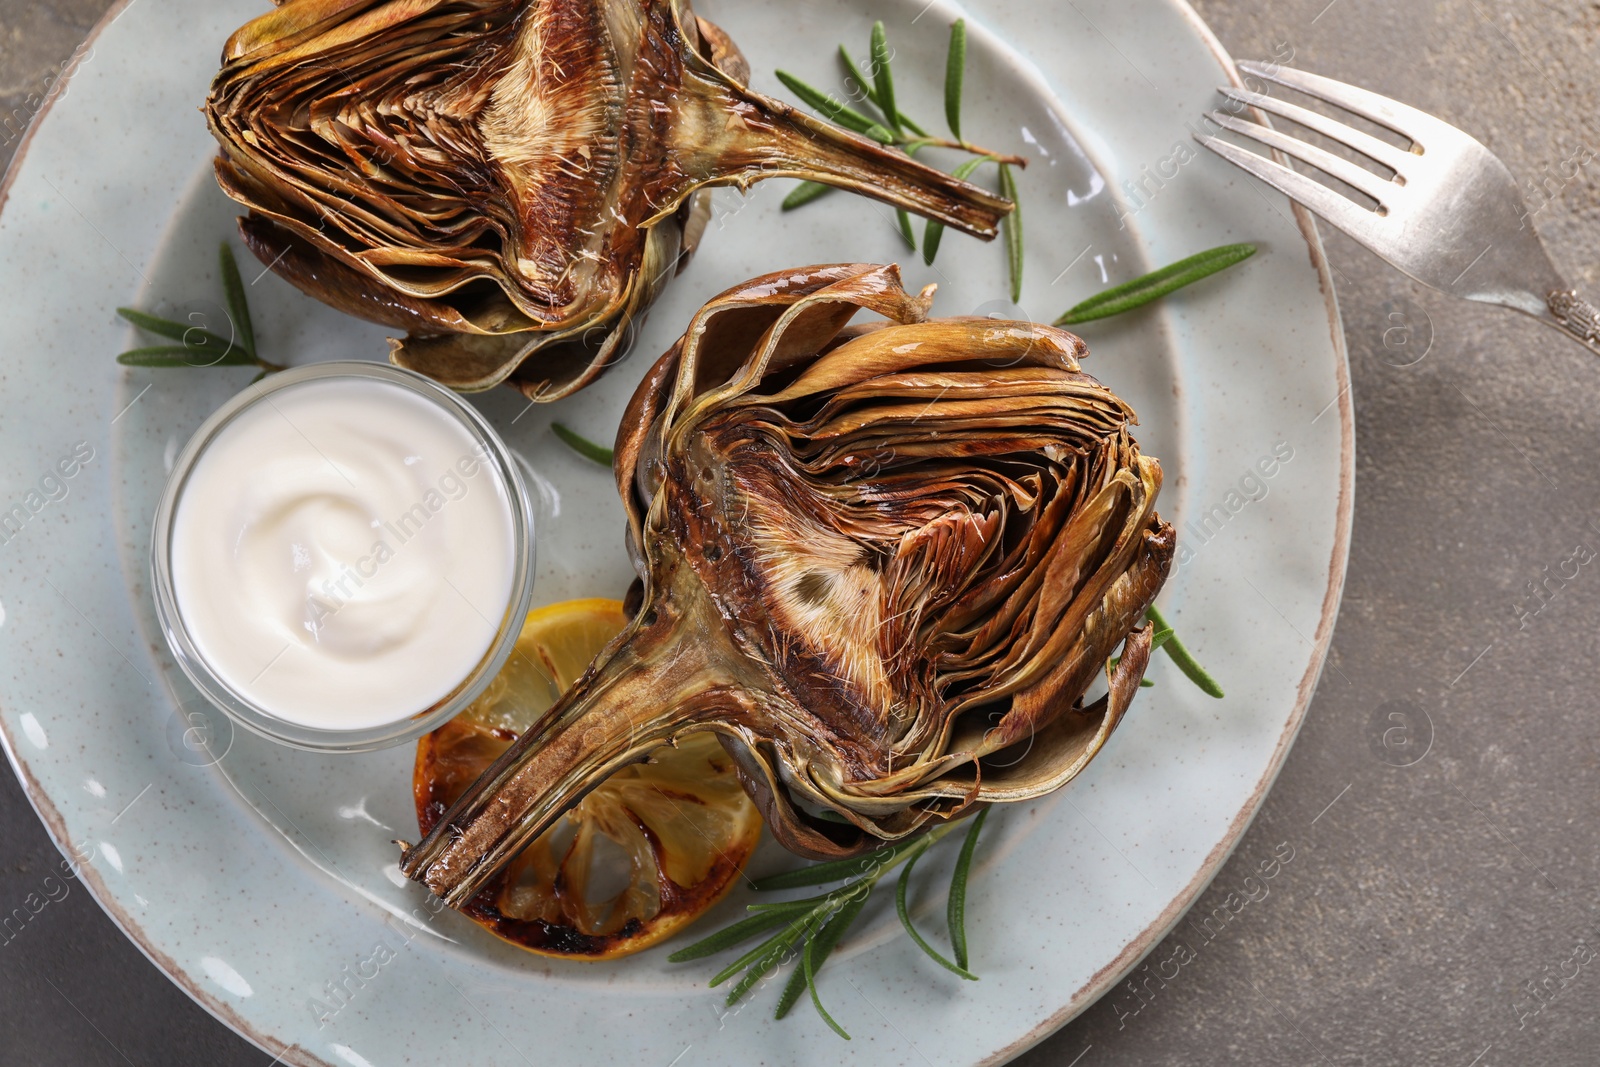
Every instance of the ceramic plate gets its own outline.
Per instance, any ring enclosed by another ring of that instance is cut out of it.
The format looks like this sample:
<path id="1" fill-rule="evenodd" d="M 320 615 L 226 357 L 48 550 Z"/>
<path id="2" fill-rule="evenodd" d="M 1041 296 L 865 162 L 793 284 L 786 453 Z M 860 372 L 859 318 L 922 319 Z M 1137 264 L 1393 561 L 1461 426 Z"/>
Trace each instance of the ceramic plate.
<path id="1" fill-rule="evenodd" d="M 1338 316 L 1314 231 L 1304 218 L 1195 148 L 1191 135 L 1231 67 L 1201 23 L 1180 0 L 982 0 L 963 8 L 922 0 L 706 0 L 700 12 L 724 25 L 751 58 L 757 88 L 775 90 L 775 65 L 833 86 L 840 40 L 864 54 L 871 15 L 887 22 L 904 111 L 937 124 L 947 24 L 965 14 L 971 28 L 965 131 L 1030 160 L 1020 182 L 1028 251 L 1020 313 L 1005 300 L 1005 249 L 948 234 L 936 270 L 907 255 L 885 208 L 844 194 L 784 215 L 787 180 L 721 193 L 702 251 L 654 309 L 632 360 L 568 403 L 530 408 L 508 389 L 475 398 L 524 459 L 540 498 L 537 602 L 622 593 L 628 581 L 620 506 L 607 472 L 568 451 L 548 431 L 552 416 L 595 438 L 608 439 L 639 375 L 707 297 L 755 273 L 809 262 L 903 259 L 909 285 L 938 282 L 937 313 L 1019 314 L 1046 320 L 1108 284 L 1219 243 L 1254 240 L 1256 259 L 1139 314 L 1086 327 L 1090 370 L 1136 405 L 1144 447 L 1166 465 L 1161 508 L 1178 525 L 1183 554 L 1161 604 L 1229 694 L 1216 702 L 1186 683 L 1164 657 L 1116 737 L 1084 774 L 1055 796 L 995 813 L 974 873 L 968 925 L 979 983 L 960 982 L 918 954 L 880 898 L 822 976 L 822 991 L 854 1041 L 837 1040 L 807 1006 L 774 1022 L 770 984 L 731 1012 L 705 983 L 716 964 L 669 965 L 663 948 L 609 964 L 565 965 L 505 948 L 398 876 L 392 837 L 414 837 L 409 747 L 363 756 L 314 756 L 225 731 L 177 673 L 153 621 L 147 574 L 148 529 L 157 494 L 177 450 L 208 413 L 248 381 L 247 370 L 125 371 L 112 358 L 136 340 L 112 308 L 219 315 L 215 254 L 235 212 L 210 179 L 211 143 L 197 112 L 226 34 L 265 6 L 249 0 L 138 0 L 108 15 L 63 94 L 35 126 L 8 184 L 0 220 L 0 280 L 10 304 L 0 326 L 4 529 L 0 529 L 0 721 L 8 754 L 40 815 L 104 908 L 160 968 L 214 1014 L 284 1063 L 382 1067 L 398 1063 L 969 1064 L 1001 1062 L 1042 1038 L 1097 997 L 1161 938 L 1216 871 L 1248 823 L 1291 743 L 1323 660 L 1342 581 L 1350 519 L 1352 429 Z M 339 316 L 266 274 L 249 287 L 263 351 L 289 361 L 384 357 L 384 330 Z M 943 906 L 939 863 L 929 862 L 917 915 L 937 931 Z M 702 923 L 707 931 L 742 911 L 741 890 Z M 775 870 L 793 860 L 768 844 L 755 870 Z"/>

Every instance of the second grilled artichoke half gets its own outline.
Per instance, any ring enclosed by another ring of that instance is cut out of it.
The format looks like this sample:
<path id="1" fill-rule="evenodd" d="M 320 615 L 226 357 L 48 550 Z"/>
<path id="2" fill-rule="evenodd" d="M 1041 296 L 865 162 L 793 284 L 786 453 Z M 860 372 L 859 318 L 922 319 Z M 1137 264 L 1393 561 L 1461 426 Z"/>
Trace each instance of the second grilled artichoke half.
<path id="1" fill-rule="evenodd" d="M 215 169 L 223 191 L 250 210 L 240 228 L 254 253 L 297 287 L 343 311 L 408 332 L 392 344 L 392 361 L 467 392 L 509 382 L 534 400 L 555 400 L 584 386 L 623 356 L 640 317 L 695 244 L 709 214 L 709 188 L 787 175 L 841 186 L 988 238 L 1012 203 L 745 88 L 749 67 L 725 33 L 692 13 L 686 0 L 288 0 L 231 36 L 205 106 L 208 123 L 222 150 Z"/>
<path id="2" fill-rule="evenodd" d="M 1079 368 L 1082 340 L 1049 326 L 971 318 L 929 319 L 930 293 L 908 294 L 895 268 L 847 263 L 759 277 L 710 301 L 637 389 L 618 438 L 617 473 L 644 593 L 640 613 L 554 708 L 479 779 L 402 863 L 403 870 L 458 907 L 517 851 L 612 771 L 693 730 L 717 731 L 776 837 L 793 851 L 816 858 L 850 855 L 917 832 L 979 804 L 1035 798 L 1068 782 L 1097 753 L 1130 704 L 1149 658 L 1151 630 L 1140 623 L 1169 569 L 1175 535 L 1154 511 L 1162 472 L 1130 436 L 1131 408 Z M 1084 699 L 1120 645 L 1121 656 L 1100 699 Z M 887 321 L 848 326 L 863 309 Z"/>

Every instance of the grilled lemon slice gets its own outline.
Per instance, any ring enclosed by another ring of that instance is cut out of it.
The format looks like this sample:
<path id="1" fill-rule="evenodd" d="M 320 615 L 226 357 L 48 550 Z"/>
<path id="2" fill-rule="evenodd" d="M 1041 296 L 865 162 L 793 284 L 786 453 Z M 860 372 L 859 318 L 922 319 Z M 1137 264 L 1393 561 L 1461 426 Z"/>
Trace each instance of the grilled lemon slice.
<path id="1" fill-rule="evenodd" d="M 584 960 L 614 959 L 654 945 L 695 920 L 729 891 L 758 842 L 762 821 L 715 736 L 704 732 L 655 751 L 648 762 L 625 767 L 588 794 L 569 814 L 533 842 L 462 910 L 501 939 L 541 955 Z M 619 601 L 595 598 L 561 602 L 528 615 L 514 655 L 484 694 L 460 715 L 419 741 L 413 780 L 420 829 L 429 832 L 456 798 L 582 674 L 592 660 L 628 622 Z"/>

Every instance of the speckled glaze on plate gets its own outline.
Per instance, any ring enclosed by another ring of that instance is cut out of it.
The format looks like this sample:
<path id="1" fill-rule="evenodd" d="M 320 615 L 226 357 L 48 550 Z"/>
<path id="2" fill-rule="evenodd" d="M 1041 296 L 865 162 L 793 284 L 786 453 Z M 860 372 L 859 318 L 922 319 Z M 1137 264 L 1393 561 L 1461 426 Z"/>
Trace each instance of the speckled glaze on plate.
<path id="1" fill-rule="evenodd" d="M 407 748 L 353 757 L 295 752 L 228 728 L 181 679 L 154 625 L 146 569 L 150 514 L 175 452 L 206 415 L 249 380 L 247 371 L 126 372 L 112 358 L 134 338 L 111 310 L 127 303 L 169 314 L 221 315 L 214 253 L 235 212 L 209 178 L 210 142 L 197 111 L 226 33 L 267 5 L 233 0 L 136 0 L 107 16 L 80 68 L 32 131 L 2 194 L 0 264 L 11 311 L 1 322 L 0 513 L 20 506 L 0 543 L 0 736 L 38 812 L 102 905 L 153 961 L 215 1015 L 285 1063 L 380 1067 L 405 1063 L 972 1064 L 1001 1062 L 1039 1040 L 1105 991 L 1174 924 L 1232 849 L 1283 761 L 1321 669 L 1344 573 L 1354 470 L 1347 370 L 1331 284 L 1309 219 L 1194 147 L 1190 137 L 1232 67 L 1182 0 L 950 3 L 884 0 L 865 9 L 837 0 L 700 4 L 740 42 L 766 91 L 776 65 L 832 86 L 837 42 L 863 47 L 872 16 L 888 24 L 903 111 L 936 121 L 947 23 L 965 14 L 972 32 L 964 129 L 998 148 L 1026 152 L 1027 277 L 1020 310 L 1004 300 L 1004 249 L 948 234 L 936 270 L 907 255 L 885 208 L 841 195 L 786 216 L 777 210 L 788 181 L 721 193 L 702 251 L 654 309 L 632 360 L 571 402 L 530 409 L 508 390 L 475 399 L 523 459 L 540 502 L 537 603 L 622 592 L 629 574 L 611 479 L 550 436 L 551 418 L 605 439 L 638 377 L 705 298 L 753 274 L 807 262 L 902 259 L 909 284 L 940 283 L 936 312 L 1052 316 L 1103 286 L 1218 243 L 1254 239 L 1263 252 L 1240 268 L 1130 317 L 1084 327 L 1092 371 L 1137 406 L 1143 444 L 1168 470 L 1161 508 L 1180 528 L 1181 561 L 1160 603 L 1229 692 L 1224 702 L 1203 697 L 1164 660 L 1106 751 L 1063 792 L 992 818 L 967 906 L 977 984 L 954 980 L 905 941 L 885 900 L 876 901 L 821 980 L 830 1009 L 856 1039 L 838 1041 L 806 1006 L 775 1023 L 770 985 L 730 1012 L 705 984 L 715 964 L 668 965 L 666 947 L 610 964 L 565 965 L 505 948 L 398 876 L 391 838 L 414 836 Z M 266 274 L 249 286 L 263 352 L 292 362 L 384 356 L 383 329 L 338 316 Z M 736 891 L 704 925 L 736 916 L 750 895 Z M 917 913 L 937 930 L 943 895 L 930 893 Z M 769 844 L 756 857 L 757 872 L 792 862 Z M 943 849 L 924 884 L 935 887 L 951 858 Z"/>

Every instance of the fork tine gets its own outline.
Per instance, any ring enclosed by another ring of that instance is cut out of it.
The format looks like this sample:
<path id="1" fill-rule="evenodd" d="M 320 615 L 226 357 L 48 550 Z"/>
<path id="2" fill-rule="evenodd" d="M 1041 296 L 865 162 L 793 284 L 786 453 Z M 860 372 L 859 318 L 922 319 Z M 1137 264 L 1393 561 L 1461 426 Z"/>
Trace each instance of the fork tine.
<path id="1" fill-rule="evenodd" d="M 1335 105 L 1386 127 L 1418 143 L 1438 134 L 1462 136 L 1454 127 L 1426 113 L 1373 92 L 1322 76 L 1281 66 L 1244 60 L 1236 65 L 1240 70 Z"/>
<path id="2" fill-rule="evenodd" d="M 1388 201 L 1400 188 L 1394 182 L 1378 177 L 1365 169 L 1341 157 L 1269 127 L 1237 119 L 1215 110 L 1210 116 L 1213 121 L 1224 128 L 1282 151 L 1286 154 L 1321 170 L 1377 201 L 1387 210 L 1394 206 Z"/>
<path id="3" fill-rule="evenodd" d="M 1218 90 L 1228 98 L 1273 114 L 1315 131 L 1343 144 L 1404 176 L 1404 165 L 1418 158 L 1414 153 L 1401 149 L 1359 130 L 1301 106 L 1248 90 L 1225 86 Z"/>
<path id="4" fill-rule="evenodd" d="M 1381 217 L 1374 212 L 1363 208 L 1325 186 L 1278 163 L 1215 137 L 1197 137 L 1203 146 L 1276 189 L 1375 251 Z"/>

